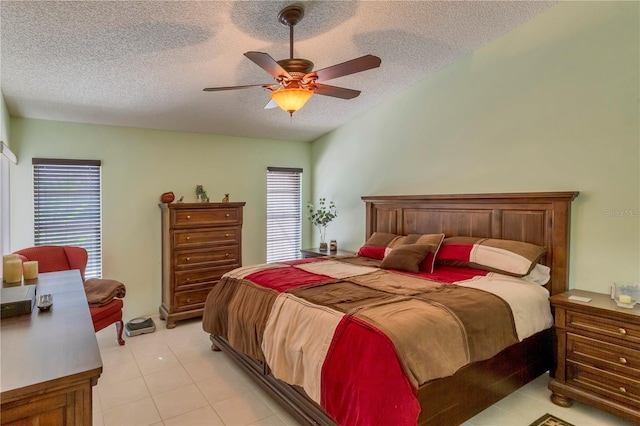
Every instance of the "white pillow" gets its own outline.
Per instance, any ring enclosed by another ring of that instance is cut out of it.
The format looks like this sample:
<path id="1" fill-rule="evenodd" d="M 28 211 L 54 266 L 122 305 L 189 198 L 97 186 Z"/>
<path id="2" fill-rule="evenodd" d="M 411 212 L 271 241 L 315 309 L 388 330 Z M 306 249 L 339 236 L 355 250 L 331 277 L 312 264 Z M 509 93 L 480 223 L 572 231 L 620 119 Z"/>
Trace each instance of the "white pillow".
<path id="1" fill-rule="evenodd" d="M 542 264 L 538 263 L 529 274 L 523 277 L 527 281 L 541 285 L 544 285 L 548 283 L 550 279 L 550 268 Z"/>

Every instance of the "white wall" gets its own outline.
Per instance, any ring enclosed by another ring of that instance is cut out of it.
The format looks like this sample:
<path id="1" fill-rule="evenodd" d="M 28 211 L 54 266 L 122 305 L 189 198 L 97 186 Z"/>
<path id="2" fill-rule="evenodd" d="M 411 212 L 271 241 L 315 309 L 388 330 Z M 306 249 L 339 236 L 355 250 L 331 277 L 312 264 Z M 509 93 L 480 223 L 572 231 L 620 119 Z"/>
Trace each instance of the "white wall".
<path id="1" fill-rule="evenodd" d="M 202 183 L 212 201 L 220 201 L 229 192 L 231 201 L 245 201 L 242 252 L 244 264 L 263 263 L 266 257 L 266 171 L 268 166 L 293 167 L 303 168 L 303 195 L 307 197 L 310 180 L 310 144 L 306 142 L 290 142 L 128 128 L 13 118 L 11 131 L 14 143 L 13 149 L 20 159 L 18 166 L 13 168 L 11 184 L 12 210 L 11 251 L 33 245 L 33 188 L 31 158 L 48 158 L 102 159 L 103 222 L 103 276 L 123 281 L 127 287 L 124 312 L 126 319 L 156 313 L 161 300 L 161 249 L 159 195 L 172 190 L 178 198 L 184 194 L 185 202 L 195 202 L 195 186 Z M 308 235 L 308 226 L 303 229 L 303 239 Z"/>
<path id="2" fill-rule="evenodd" d="M 341 247 L 356 250 L 364 240 L 364 204 L 359 198 L 364 195 L 555 191 L 581 191 L 573 206 L 571 241 L 570 287 L 606 292 L 613 281 L 640 281 L 640 232 L 639 37 L 639 2 L 563 2 L 518 28 L 313 143 L 314 194 L 336 201 L 341 215 L 329 226 L 328 238 L 337 238 Z"/>

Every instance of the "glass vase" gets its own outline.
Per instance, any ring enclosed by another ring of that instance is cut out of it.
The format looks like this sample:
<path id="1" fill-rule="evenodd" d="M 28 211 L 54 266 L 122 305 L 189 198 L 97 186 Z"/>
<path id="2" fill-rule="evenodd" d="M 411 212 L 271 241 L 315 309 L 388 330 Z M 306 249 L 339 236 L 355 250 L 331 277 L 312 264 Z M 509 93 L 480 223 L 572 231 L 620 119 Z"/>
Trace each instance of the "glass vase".
<path id="1" fill-rule="evenodd" d="M 320 234 L 320 243 L 319 250 L 322 251 L 326 251 L 328 250 L 328 246 L 326 240 L 326 227 L 322 227 L 324 228 L 319 228 Z"/>

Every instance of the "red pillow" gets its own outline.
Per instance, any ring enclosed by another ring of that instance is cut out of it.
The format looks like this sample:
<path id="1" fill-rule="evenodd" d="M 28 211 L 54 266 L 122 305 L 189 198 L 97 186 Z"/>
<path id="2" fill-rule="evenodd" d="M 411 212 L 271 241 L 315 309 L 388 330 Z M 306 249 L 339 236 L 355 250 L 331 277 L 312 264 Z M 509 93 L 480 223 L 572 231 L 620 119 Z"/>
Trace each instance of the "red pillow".
<path id="1" fill-rule="evenodd" d="M 363 245 L 359 250 L 357 254 L 358 256 L 365 257 L 377 260 L 382 260 L 385 255 L 386 247 L 377 246 L 373 246 Z"/>

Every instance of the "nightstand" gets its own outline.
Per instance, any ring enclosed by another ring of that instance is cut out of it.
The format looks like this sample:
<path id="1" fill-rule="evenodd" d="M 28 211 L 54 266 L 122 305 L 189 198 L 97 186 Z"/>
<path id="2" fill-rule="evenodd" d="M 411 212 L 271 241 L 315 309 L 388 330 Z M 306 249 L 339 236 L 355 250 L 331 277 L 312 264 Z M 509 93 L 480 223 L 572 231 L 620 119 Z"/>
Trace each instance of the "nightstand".
<path id="1" fill-rule="evenodd" d="M 336 255 L 340 256 L 345 255 L 354 255 L 355 253 L 353 252 L 339 249 L 335 251 L 325 250 L 327 251 L 320 251 L 319 248 L 307 248 L 300 250 L 302 258 L 311 258 L 327 256 L 332 256 Z"/>
<path id="2" fill-rule="evenodd" d="M 566 407 L 572 406 L 572 399 L 594 406 L 640 424 L 640 305 L 630 309 L 618 307 L 609 295 L 578 290 L 577 289 L 550 297 L 550 301 L 555 310 L 555 326 L 557 338 L 557 366 L 555 378 L 549 383 L 549 388 L 552 392 L 551 399 L 555 404 Z M 591 298 L 591 302 L 582 302 L 569 299 L 571 295 Z"/>

